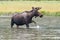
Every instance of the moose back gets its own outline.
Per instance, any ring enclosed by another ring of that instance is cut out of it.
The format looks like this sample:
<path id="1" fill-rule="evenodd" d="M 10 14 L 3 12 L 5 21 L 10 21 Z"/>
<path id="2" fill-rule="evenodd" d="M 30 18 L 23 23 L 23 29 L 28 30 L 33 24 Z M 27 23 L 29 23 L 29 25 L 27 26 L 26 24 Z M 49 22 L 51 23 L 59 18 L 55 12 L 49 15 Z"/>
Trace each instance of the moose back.
<path id="1" fill-rule="evenodd" d="M 20 25 L 26 25 L 27 28 L 29 28 L 29 23 L 35 23 L 35 24 L 37 23 L 33 20 L 31 19 L 34 17 L 38 17 L 38 15 L 41 19 L 43 16 L 42 14 L 37 11 L 42 8 L 36 7 L 32 7 L 32 10 L 29 11 L 25 11 L 20 13 L 16 13 L 16 14 L 12 16 L 11 21 L 11 28 L 13 28 L 13 25 L 16 24 L 17 25 L 17 29 Z"/>

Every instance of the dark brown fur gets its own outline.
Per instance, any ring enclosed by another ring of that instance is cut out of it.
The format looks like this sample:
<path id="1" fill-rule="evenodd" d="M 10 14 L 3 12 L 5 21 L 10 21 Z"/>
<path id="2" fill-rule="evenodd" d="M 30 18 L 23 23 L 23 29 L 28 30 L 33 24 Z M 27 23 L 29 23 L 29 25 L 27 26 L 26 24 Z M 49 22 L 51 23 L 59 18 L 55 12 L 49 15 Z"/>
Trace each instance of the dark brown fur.
<path id="1" fill-rule="evenodd" d="M 15 23 L 16 24 L 18 29 L 18 26 L 23 25 L 25 24 L 28 29 L 29 27 L 29 23 L 30 23 L 34 22 L 36 25 L 36 22 L 31 19 L 35 16 L 36 18 L 38 16 L 43 17 L 43 15 L 37 11 L 41 8 L 38 7 L 34 8 L 33 6 L 31 11 L 27 11 L 20 13 L 18 13 L 12 16 L 11 23 L 11 29 Z"/>

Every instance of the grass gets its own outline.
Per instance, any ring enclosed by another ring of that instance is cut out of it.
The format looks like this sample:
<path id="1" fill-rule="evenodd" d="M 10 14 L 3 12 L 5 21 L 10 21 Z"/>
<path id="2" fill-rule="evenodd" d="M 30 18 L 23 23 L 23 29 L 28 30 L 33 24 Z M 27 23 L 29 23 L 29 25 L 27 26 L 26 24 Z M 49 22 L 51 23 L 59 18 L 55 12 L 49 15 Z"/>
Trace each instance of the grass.
<path id="1" fill-rule="evenodd" d="M 49 15 L 53 16 L 51 15 L 56 16 L 56 15 L 60 16 L 60 1 L 0 1 L 0 15 L 9 15 L 15 12 L 22 12 L 27 10 L 31 10 L 31 7 L 42 7 L 41 11 L 40 9 L 39 12 L 41 12 L 45 15 Z"/>
<path id="2" fill-rule="evenodd" d="M 40 12 L 44 14 L 42 15 L 51 16 L 60 16 L 60 12 L 50 12 L 42 11 Z"/>
<path id="3" fill-rule="evenodd" d="M 41 11 L 42 14 L 48 16 L 60 16 L 60 12 L 51 12 Z M 6 16 L 10 16 L 16 12 L 0 12 L 0 17 L 1 15 Z"/>
<path id="4" fill-rule="evenodd" d="M 55 12 L 60 11 L 60 1 L 55 2 L 57 1 L 48 1 L 50 2 L 46 1 L 43 1 L 39 2 L 33 1 L 29 2 L 31 1 L 12 1 L 14 2 L 10 1 L 6 2 L 8 1 L 3 1 L 1 2 L 0 0 L 0 12 L 16 12 L 14 11 L 21 12 L 27 10 L 31 10 L 31 7 L 34 7 L 32 6 L 37 7 L 35 6 L 40 7 L 42 7 L 41 12 L 43 10 L 44 11 Z"/>

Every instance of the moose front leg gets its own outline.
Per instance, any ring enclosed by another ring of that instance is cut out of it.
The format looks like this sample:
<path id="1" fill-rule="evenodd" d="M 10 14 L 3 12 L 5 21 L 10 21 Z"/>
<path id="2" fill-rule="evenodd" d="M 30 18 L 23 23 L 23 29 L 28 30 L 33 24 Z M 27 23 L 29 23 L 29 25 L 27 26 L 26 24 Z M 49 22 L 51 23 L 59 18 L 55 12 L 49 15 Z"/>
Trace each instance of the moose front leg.
<path id="1" fill-rule="evenodd" d="M 27 22 L 26 25 L 27 29 L 29 29 L 29 24 Z"/>
<path id="2" fill-rule="evenodd" d="M 36 26 L 37 24 L 33 19 L 32 21 Z"/>

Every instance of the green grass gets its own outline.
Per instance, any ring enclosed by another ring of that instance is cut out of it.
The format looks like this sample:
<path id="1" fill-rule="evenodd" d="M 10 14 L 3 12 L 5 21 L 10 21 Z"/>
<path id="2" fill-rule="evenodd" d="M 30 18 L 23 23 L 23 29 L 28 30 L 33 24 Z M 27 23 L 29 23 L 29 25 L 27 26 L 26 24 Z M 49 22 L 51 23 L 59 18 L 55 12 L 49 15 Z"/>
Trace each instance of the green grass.
<path id="1" fill-rule="evenodd" d="M 32 7 L 43 7 L 41 8 L 43 9 L 39 10 L 43 15 L 52 16 L 60 16 L 60 1 L 7 1 L 9 2 L 5 1 L 0 1 L 0 15 L 10 15 L 14 13 L 15 12 L 21 12 L 31 10 Z"/>
<path id="2" fill-rule="evenodd" d="M 60 12 L 51 12 L 41 11 L 42 14 L 46 16 L 60 16 Z M 8 16 L 14 14 L 16 12 L 0 12 L 0 16 L 3 15 L 4 16 Z"/>
<path id="3" fill-rule="evenodd" d="M 51 12 L 41 11 L 42 14 L 48 16 L 60 16 L 60 12 Z"/>

